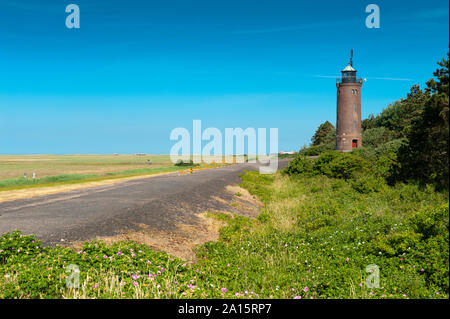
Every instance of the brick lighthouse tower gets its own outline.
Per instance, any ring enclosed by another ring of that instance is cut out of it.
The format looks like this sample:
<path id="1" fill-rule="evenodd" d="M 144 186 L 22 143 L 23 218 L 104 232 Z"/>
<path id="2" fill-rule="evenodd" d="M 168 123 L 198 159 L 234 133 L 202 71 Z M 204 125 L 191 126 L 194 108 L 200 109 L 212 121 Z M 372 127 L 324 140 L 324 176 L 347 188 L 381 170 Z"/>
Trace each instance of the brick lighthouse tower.
<path id="1" fill-rule="evenodd" d="M 352 59 L 353 55 L 353 50 L 351 50 L 350 62 L 348 64 L 342 71 L 342 77 L 337 79 L 337 110 L 336 133 L 336 150 L 344 152 L 348 152 L 355 148 L 362 147 L 361 120 L 361 97 L 362 79 L 356 77 L 356 71 L 353 67 Z"/>

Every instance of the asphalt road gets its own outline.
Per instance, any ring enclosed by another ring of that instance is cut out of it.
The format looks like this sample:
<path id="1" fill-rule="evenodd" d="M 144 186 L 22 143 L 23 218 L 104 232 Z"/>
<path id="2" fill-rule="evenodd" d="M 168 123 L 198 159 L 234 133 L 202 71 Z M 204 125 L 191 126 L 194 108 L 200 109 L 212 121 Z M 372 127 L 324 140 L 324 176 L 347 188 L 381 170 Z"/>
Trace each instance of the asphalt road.
<path id="1" fill-rule="evenodd" d="M 194 212 L 198 213 L 213 209 L 225 209 L 225 204 L 212 199 L 212 196 L 219 196 L 224 199 L 231 198 L 232 194 L 225 192 L 225 186 L 240 183 L 240 175 L 246 170 L 256 170 L 258 166 L 254 164 L 236 164 L 230 166 L 200 171 L 195 173 L 180 176 L 176 173 L 123 182 L 115 184 L 84 189 L 45 196 L 0 203 L 0 234 L 18 229 L 25 234 L 34 234 L 46 245 L 52 246 L 57 244 L 94 239 L 99 236 L 111 236 L 128 229 L 138 229 L 137 224 L 149 225 L 157 229 L 170 231 L 175 228 L 178 222 L 189 222 L 195 219 Z M 280 169 L 286 166 L 288 161 L 280 159 L 279 164 Z"/>

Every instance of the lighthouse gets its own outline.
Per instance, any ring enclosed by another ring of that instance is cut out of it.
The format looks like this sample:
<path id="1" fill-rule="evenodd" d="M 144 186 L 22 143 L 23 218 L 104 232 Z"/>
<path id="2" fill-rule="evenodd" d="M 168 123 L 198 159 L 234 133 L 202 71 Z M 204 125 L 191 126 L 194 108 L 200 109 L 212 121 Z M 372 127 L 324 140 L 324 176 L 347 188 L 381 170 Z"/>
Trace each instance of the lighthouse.
<path id="1" fill-rule="evenodd" d="M 351 49 L 350 60 L 347 66 L 341 71 L 342 76 L 336 80 L 337 92 L 337 110 L 336 133 L 336 150 L 344 152 L 348 152 L 354 149 L 362 146 L 361 121 L 361 91 L 363 80 L 356 76 L 356 70 L 353 66 L 353 51 Z"/>

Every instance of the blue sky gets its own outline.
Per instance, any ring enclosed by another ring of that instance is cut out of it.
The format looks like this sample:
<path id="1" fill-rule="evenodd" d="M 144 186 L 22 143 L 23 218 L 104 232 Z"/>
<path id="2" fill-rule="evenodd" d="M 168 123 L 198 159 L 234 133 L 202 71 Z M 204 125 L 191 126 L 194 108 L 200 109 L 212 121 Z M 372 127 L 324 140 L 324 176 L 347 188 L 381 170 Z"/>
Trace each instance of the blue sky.
<path id="1" fill-rule="evenodd" d="M 168 153 L 174 142 L 169 140 L 171 130 L 179 126 L 192 130 L 192 120 L 201 119 L 203 127 L 279 128 L 279 150 L 296 150 L 308 143 L 317 126 L 326 120 L 335 123 L 336 111 L 335 77 L 348 62 L 350 48 L 354 48 L 354 65 L 360 76 L 368 78 L 362 90 L 362 112 L 364 117 L 371 113 L 378 113 L 390 103 L 405 96 L 414 83 L 424 85 L 448 50 L 448 1 L 320 1 L 208 0 L 204 1 L 80 0 L 63 1 L 59 0 L 0 0 L 0 154 L 135 153 Z M 81 29 L 67 29 L 65 7 L 71 3 L 79 4 L 81 12 Z M 371 3 L 378 4 L 381 12 L 381 29 L 367 29 L 365 7 Z"/>

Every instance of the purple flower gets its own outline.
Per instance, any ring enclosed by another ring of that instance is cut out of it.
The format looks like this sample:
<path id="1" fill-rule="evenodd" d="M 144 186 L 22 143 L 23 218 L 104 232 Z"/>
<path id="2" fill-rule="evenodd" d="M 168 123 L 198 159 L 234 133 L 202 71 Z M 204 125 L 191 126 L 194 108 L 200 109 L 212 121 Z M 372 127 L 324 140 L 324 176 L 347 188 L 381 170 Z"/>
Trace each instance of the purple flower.
<path id="1" fill-rule="evenodd" d="M 137 281 L 133 281 L 133 286 L 138 286 L 138 282 Z"/>
<path id="2" fill-rule="evenodd" d="M 309 288 L 307 286 L 303 288 L 303 290 L 305 293 L 309 291 Z"/>
<path id="3" fill-rule="evenodd" d="M 299 296 L 295 296 L 294 299 L 301 299 L 303 297 Z"/>
<path id="4" fill-rule="evenodd" d="M 221 288 L 221 292 L 228 292 L 228 289 L 226 288 Z"/>

